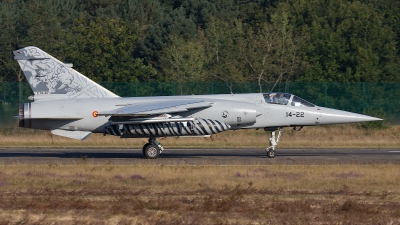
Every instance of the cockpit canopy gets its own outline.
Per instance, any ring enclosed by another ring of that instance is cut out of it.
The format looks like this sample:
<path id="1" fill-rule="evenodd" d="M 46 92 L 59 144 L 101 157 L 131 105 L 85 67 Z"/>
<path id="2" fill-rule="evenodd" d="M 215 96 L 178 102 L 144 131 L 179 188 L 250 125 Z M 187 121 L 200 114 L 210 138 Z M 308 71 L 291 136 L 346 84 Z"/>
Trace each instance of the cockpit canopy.
<path id="1" fill-rule="evenodd" d="M 272 92 L 268 93 L 263 93 L 264 98 L 267 104 L 272 104 L 287 105 L 307 107 L 315 107 L 316 105 L 309 102 L 299 97 L 288 93 L 278 92 Z"/>

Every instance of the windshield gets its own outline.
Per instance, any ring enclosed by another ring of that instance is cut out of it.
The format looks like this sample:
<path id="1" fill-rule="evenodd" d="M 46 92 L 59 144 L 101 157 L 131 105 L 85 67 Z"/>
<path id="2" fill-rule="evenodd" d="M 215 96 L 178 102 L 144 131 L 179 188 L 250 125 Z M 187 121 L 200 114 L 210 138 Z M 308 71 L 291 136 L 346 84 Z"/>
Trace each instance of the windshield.
<path id="1" fill-rule="evenodd" d="M 311 107 L 315 107 L 315 104 L 313 104 L 307 101 L 296 96 L 293 96 L 293 98 L 291 104 L 293 106 L 300 106 Z"/>
<path id="2" fill-rule="evenodd" d="M 274 93 L 266 93 L 264 94 L 264 98 L 266 102 L 266 103 L 273 104 L 287 105 L 290 99 L 291 95 L 292 94 L 276 92 Z"/>
<path id="3" fill-rule="evenodd" d="M 266 103 L 271 104 L 287 105 L 289 104 L 292 106 L 313 107 L 315 107 L 315 104 L 313 104 L 299 97 L 288 93 L 278 92 L 272 92 L 270 93 L 264 93 L 263 95 Z"/>

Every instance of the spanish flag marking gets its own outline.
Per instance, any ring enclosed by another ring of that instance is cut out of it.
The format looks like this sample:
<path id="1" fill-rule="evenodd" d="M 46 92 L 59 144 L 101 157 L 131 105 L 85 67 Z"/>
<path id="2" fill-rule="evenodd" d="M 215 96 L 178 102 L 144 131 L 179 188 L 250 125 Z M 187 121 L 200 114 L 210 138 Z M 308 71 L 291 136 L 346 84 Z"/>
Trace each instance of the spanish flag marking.
<path id="1" fill-rule="evenodd" d="M 92 116 L 96 118 L 97 116 L 98 118 L 98 111 L 93 111 L 92 114 Z"/>

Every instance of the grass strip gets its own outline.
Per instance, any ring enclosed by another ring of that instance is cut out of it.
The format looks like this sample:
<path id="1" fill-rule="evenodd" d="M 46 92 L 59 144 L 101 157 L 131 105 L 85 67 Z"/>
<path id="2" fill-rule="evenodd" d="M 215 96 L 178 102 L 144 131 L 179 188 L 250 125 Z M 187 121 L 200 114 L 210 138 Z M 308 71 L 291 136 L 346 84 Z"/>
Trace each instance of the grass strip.
<path id="1" fill-rule="evenodd" d="M 400 222 L 400 165 L 339 165 L 317 166 L 302 165 L 290 166 L 286 165 L 250 166 L 197 166 L 187 165 L 171 166 L 153 165 L 148 163 L 126 166 L 107 163 L 101 165 L 82 162 L 77 162 L 68 165 L 48 164 L 26 165 L 22 164 L 0 165 L 0 224 L 113 224 L 280 224 L 330 224 L 334 223 L 361 224 L 396 224 Z"/>

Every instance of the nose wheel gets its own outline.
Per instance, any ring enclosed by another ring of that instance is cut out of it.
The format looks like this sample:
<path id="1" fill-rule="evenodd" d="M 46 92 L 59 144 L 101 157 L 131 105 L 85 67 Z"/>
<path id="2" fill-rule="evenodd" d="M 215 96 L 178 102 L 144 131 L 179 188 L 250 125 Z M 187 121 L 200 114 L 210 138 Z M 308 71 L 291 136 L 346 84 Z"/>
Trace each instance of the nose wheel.
<path id="1" fill-rule="evenodd" d="M 268 150 L 267 153 L 268 158 L 274 158 L 276 154 L 275 150 Z"/>
<path id="2" fill-rule="evenodd" d="M 150 159 L 155 159 L 159 157 L 159 153 L 160 155 L 164 149 L 162 145 L 153 138 L 149 138 L 149 143 L 146 143 L 143 147 L 142 151 L 145 157 L 145 158 Z"/>

